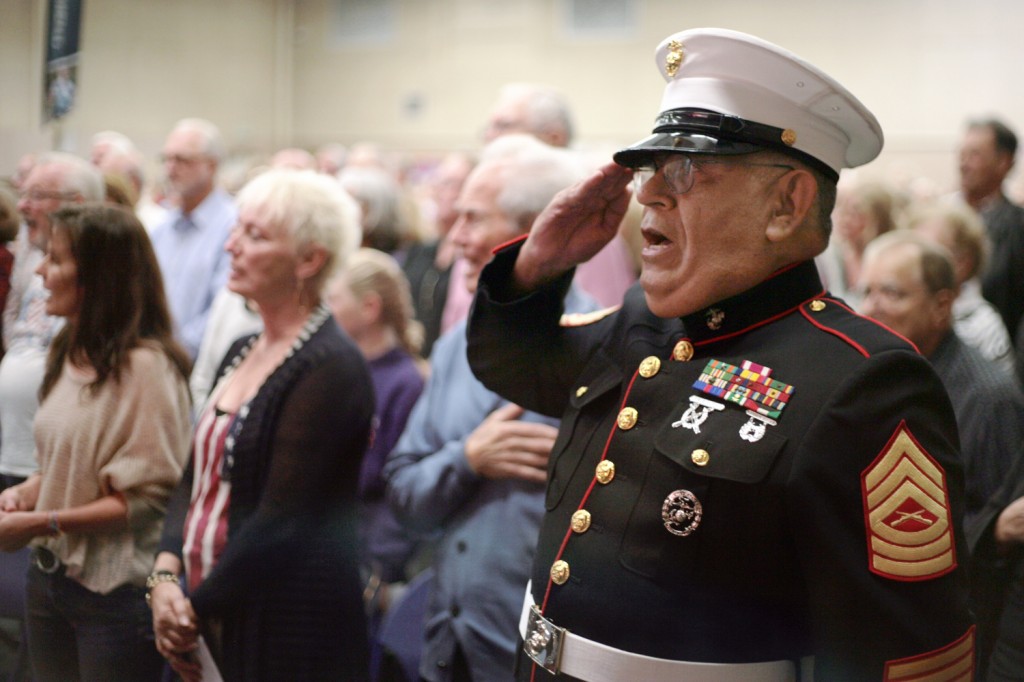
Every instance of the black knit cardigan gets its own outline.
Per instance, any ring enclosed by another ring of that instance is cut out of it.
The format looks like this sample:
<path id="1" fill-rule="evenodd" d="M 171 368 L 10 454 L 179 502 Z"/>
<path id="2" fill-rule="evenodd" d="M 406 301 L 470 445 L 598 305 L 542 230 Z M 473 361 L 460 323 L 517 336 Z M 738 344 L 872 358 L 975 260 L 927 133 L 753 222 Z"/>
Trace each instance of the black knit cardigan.
<path id="1" fill-rule="evenodd" d="M 216 566 L 190 598 L 197 615 L 206 622 L 219 622 L 223 625 L 221 671 L 226 680 L 364 680 L 369 657 L 358 570 L 356 490 L 361 459 L 369 441 L 374 399 L 369 371 L 356 346 L 321 309 L 284 362 L 267 379 L 239 416 L 245 418 L 232 433 L 228 542 Z M 188 511 L 194 472 L 191 457 L 182 479 L 170 500 L 161 549 L 181 556 L 184 520 Z M 233 344 L 218 372 L 218 379 L 243 358 L 255 337 L 244 338 Z"/>

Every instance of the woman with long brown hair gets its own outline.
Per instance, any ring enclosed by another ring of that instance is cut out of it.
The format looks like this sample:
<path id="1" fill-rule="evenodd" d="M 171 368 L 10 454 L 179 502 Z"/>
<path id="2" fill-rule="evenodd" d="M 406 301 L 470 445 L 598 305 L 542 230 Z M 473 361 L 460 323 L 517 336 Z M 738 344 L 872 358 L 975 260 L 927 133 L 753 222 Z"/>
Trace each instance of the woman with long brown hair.
<path id="1" fill-rule="evenodd" d="M 28 576 L 27 609 L 28 650 L 36 680 L 153 680 L 159 677 L 163 661 L 154 653 L 149 616 L 143 598 L 148 569 L 159 539 L 168 498 L 182 471 L 189 443 L 188 359 L 175 341 L 158 265 L 145 229 L 131 213 L 116 207 L 85 204 L 56 211 L 48 253 L 37 270 L 49 292 L 45 312 L 66 320 L 50 347 L 34 429 L 40 472 L 0 494 L 0 548 L 9 551 L 33 544 L 33 562 Z"/>

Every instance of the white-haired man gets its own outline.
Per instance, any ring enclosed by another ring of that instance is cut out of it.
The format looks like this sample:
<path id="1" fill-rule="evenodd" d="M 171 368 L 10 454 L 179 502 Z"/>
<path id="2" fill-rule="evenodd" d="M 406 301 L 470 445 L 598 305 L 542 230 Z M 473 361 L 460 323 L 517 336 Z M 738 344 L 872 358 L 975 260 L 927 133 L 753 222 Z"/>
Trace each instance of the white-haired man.
<path id="1" fill-rule="evenodd" d="M 442 534 L 434 554 L 436 577 L 426 623 L 426 639 L 419 675 L 432 682 L 504 680 L 513 665 L 516 638 L 515 623 L 543 509 L 543 488 L 547 460 L 556 432 L 554 421 L 523 410 L 484 388 L 472 375 L 466 357 L 465 320 L 443 335 L 433 348 L 429 381 L 411 414 L 407 426 L 384 468 L 388 499 L 400 520 L 415 530 Z M 511 136 L 489 144 L 479 165 L 470 173 L 455 204 L 459 215 L 450 233 L 468 265 L 464 279 L 450 284 L 475 290 L 478 276 L 496 246 L 528 231 L 536 215 L 557 192 L 580 177 L 572 155 L 525 136 Z M 573 311 L 589 310 L 595 305 L 571 291 L 565 303 Z"/>
<path id="2" fill-rule="evenodd" d="M 25 225 L 14 248 L 15 264 L 4 314 L 4 344 L 6 352 L 0 365 L 0 474 L 4 488 L 19 482 L 37 470 L 32 423 L 38 404 L 38 388 L 42 379 L 47 351 L 51 340 L 61 324 L 61 319 L 45 315 L 45 304 L 48 294 L 35 270 L 47 250 L 51 231 L 50 215 L 64 204 L 104 200 L 104 186 L 101 174 L 85 160 L 72 155 L 54 152 L 39 157 L 22 186 L 18 208 Z"/>
<path id="3" fill-rule="evenodd" d="M 231 197 L 216 185 L 217 169 L 225 154 L 224 146 L 219 130 L 209 121 L 194 118 L 179 120 L 168 136 L 163 147 L 162 156 L 168 188 L 178 204 L 152 232 L 153 245 L 161 267 L 178 337 L 194 360 L 202 339 L 211 303 L 226 281 L 229 261 L 223 246 L 236 219 L 237 212 Z"/>

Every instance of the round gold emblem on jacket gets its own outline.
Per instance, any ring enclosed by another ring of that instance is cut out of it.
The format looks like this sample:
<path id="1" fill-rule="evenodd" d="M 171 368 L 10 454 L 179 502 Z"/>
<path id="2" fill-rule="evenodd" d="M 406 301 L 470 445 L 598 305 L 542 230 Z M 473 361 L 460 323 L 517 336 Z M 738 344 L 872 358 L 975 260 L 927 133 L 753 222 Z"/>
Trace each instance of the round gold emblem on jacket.
<path id="1" fill-rule="evenodd" d="M 810 305 L 811 310 L 815 312 L 819 312 L 825 309 L 826 305 L 824 301 L 818 300 L 813 300 Z"/>
<path id="2" fill-rule="evenodd" d="M 691 454 L 691 459 L 694 464 L 702 467 L 707 465 L 710 459 L 710 455 L 705 449 L 695 449 Z"/>
<path id="3" fill-rule="evenodd" d="M 584 509 L 575 511 L 571 518 L 571 529 L 576 533 L 581 534 L 587 531 L 591 524 L 591 516 L 590 512 Z"/>
<path id="4" fill-rule="evenodd" d="M 694 352 L 694 348 L 691 342 L 685 338 L 677 342 L 673 350 L 673 358 L 678 361 L 688 362 L 693 356 Z"/>
<path id="5" fill-rule="evenodd" d="M 550 575 L 551 579 L 555 584 L 560 585 L 564 584 L 568 580 L 570 572 L 568 563 L 563 560 L 559 560 L 554 562 L 550 570 Z"/>
<path id="6" fill-rule="evenodd" d="M 660 370 L 661 362 L 659 358 L 655 356 L 649 356 L 640 363 L 639 370 L 639 375 L 644 378 L 650 378 L 656 375 Z"/>
<path id="7" fill-rule="evenodd" d="M 625 430 L 630 430 L 635 426 L 638 420 L 638 412 L 635 408 L 629 407 L 625 407 L 619 412 L 617 419 L 617 424 L 620 429 Z"/>
<path id="8" fill-rule="evenodd" d="M 615 475 L 615 465 L 613 461 L 609 460 L 603 460 L 597 464 L 595 475 L 599 483 L 604 484 L 611 482 Z"/>

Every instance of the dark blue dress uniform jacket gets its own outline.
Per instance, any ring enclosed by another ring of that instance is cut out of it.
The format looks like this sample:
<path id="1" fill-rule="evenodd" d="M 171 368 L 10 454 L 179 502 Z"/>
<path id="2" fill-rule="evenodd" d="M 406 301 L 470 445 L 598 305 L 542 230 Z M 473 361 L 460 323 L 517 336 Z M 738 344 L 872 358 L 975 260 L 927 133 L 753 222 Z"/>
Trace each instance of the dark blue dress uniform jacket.
<path id="1" fill-rule="evenodd" d="M 815 680 L 933 679 L 942 670 L 954 679 L 970 679 L 974 630 L 967 605 L 966 550 L 961 525 L 964 486 L 955 419 L 945 390 L 927 361 L 904 339 L 852 311 L 824 291 L 813 262 L 797 264 L 744 293 L 682 319 L 661 319 L 649 312 L 639 287 L 631 289 L 621 309 L 598 320 L 561 321 L 560 300 L 569 279 L 517 300 L 507 293 L 518 244 L 499 252 L 484 273 L 470 323 L 470 363 L 483 384 L 528 409 L 564 418 L 550 461 L 546 506 L 532 577 L 533 598 L 549 619 L 573 633 L 623 650 L 668 659 L 725 664 L 815 657 Z M 738 435 L 749 418 L 744 409 L 692 387 L 709 359 L 740 366 L 745 360 L 770 368 L 774 379 L 794 387 L 787 406 L 759 440 L 745 440 Z M 689 491 L 700 503 L 703 515 L 689 536 L 670 534 L 663 519 L 663 503 L 674 491 Z M 696 430 L 677 425 L 693 395 L 721 403 Z M 571 531 L 571 514 L 582 508 L 590 513 L 590 527 L 583 533 Z M 614 462 L 614 478 L 605 484 L 594 479 L 601 459 Z M 549 578 L 556 559 L 567 563 L 568 578 L 560 585 Z M 649 356 L 660 359 L 659 371 L 646 378 L 636 371 Z M 617 426 L 617 415 L 628 406 L 637 411 L 632 428 Z M 673 360 L 673 351 L 682 339 L 694 349 L 689 360 Z M 530 679 L 530 662 L 520 658 L 520 679 Z"/>

